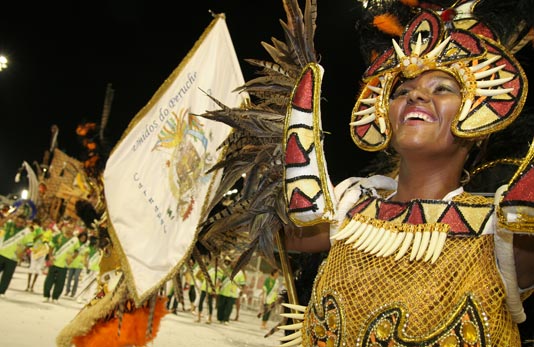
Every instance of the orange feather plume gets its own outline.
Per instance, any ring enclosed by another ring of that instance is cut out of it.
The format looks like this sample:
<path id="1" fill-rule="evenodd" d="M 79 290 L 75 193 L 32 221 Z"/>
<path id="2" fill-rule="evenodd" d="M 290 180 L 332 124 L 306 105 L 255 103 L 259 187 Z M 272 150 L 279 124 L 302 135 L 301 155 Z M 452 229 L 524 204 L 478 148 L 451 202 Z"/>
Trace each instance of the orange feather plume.
<path id="1" fill-rule="evenodd" d="M 401 0 L 400 2 L 405 5 L 408 6 L 413 7 L 415 7 L 419 6 L 419 1 L 417 0 Z"/>
<path id="2" fill-rule="evenodd" d="M 146 332 L 147 328 L 150 308 L 146 306 L 137 309 L 132 312 L 123 314 L 120 332 L 118 327 L 119 321 L 117 317 L 112 319 L 97 323 L 89 333 L 83 336 L 78 336 L 73 339 L 73 344 L 77 347 L 100 347 L 104 346 L 111 347 L 138 346 L 144 346 L 155 338 L 159 329 L 160 322 L 164 315 L 168 313 L 165 307 L 166 298 L 158 298 L 156 302 L 153 318 L 153 323 L 152 336 L 146 336 Z"/>
<path id="3" fill-rule="evenodd" d="M 394 36 L 400 37 L 404 30 L 403 26 L 400 23 L 397 17 L 391 14 L 388 13 L 384 14 L 375 16 L 373 20 L 373 24 L 376 28 L 385 33 Z"/>

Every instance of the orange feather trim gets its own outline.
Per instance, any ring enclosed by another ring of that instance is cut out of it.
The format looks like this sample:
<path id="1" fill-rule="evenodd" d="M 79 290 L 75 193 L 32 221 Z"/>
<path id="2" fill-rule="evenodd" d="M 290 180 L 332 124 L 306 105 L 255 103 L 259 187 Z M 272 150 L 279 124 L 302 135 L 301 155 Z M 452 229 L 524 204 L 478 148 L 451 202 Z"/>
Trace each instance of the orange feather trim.
<path id="1" fill-rule="evenodd" d="M 373 25 L 383 32 L 387 34 L 396 36 L 400 37 L 404 30 L 399 21 L 397 17 L 391 14 L 387 13 L 386 14 L 378 15 L 374 17 L 373 21 Z"/>
<path id="2" fill-rule="evenodd" d="M 96 323 L 90 332 L 83 336 L 78 336 L 73 338 L 73 342 L 76 347 L 100 347 L 104 346 L 111 347 L 136 346 L 144 346 L 155 338 L 159 329 L 160 323 L 164 315 L 168 313 L 165 307 L 166 298 L 158 298 L 155 307 L 153 319 L 153 323 L 152 336 L 147 337 L 146 334 L 150 307 L 144 306 L 129 313 L 124 313 L 119 336 L 119 321 L 117 317 L 110 320 L 103 321 Z"/>
<path id="3" fill-rule="evenodd" d="M 419 6 L 419 1 L 417 0 L 401 0 L 401 3 L 407 6 L 411 7 L 415 7 Z"/>

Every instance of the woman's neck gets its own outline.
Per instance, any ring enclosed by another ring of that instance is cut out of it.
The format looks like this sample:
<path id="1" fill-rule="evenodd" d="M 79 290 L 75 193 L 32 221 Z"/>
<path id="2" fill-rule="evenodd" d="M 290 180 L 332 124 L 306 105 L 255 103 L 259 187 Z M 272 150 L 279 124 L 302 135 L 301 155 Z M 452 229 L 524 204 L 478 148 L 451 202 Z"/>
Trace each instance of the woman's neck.
<path id="1" fill-rule="evenodd" d="M 443 199 L 447 194 L 460 186 L 460 179 L 462 172 L 462 167 L 450 162 L 446 165 L 438 165 L 434 162 L 421 162 L 408 164 L 401 162 L 398 178 L 398 186 L 396 194 L 390 199 L 404 202 L 416 199 Z"/>

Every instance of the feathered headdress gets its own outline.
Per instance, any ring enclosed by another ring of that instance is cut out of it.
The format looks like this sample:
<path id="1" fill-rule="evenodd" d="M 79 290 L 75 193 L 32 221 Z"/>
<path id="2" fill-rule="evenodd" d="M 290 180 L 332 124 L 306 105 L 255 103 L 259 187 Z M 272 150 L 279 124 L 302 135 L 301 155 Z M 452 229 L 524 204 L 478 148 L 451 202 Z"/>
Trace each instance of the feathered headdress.
<path id="1" fill-rule="evenodd" d="M 524 105 L 528 88 L 526 76 L 520 64 L 512 54 L 526 43 L 525 35 L 530 26 L 522 17 L 516 17 L 517 26 L 514 32 L 499 33 L 476 16 L 477 1 L 458 1 L 452 8 L 439 8 L 435 3 L 418 9 L 414 18 L 407 24 L 398 41 L 392 38 L 392 46 L 374 60 L 364 74 L 363 79 L 365 85 L 354 107 L 351 124 L 351 135 L 358 147 L 370 151 L 382 150 L 388 146 L 391 135 L 388 113 L 390 96 L 398 80 L 404 78 L 413 78 L 428 70 L 442 70 L 454 76 L 462 88 L 462 105 L 451 126 L 451 130 L 456 136 L 466 138 L 480 138 L 505 128 L 516 119 Z M 376 18 L 381 15 L 375 15 L 375 25 L 383 30 L 385 25 L 376 23 Z M 506 27 L 515 27 L 508 22 Z M 388 32 L 395 33 L 387 27 Z"/>

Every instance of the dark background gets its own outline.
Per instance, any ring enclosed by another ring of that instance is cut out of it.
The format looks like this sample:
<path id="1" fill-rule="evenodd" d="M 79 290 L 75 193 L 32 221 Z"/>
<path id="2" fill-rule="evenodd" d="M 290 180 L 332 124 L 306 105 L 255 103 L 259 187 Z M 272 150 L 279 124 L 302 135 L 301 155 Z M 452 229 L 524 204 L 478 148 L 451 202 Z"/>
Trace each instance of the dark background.
<path id="1" fill-rule="evenodd" d="M 270 59 L 259 42 L 264 41 L 271 43 L 271 38 L 285 39 L 278 19 L 286 19 L 281 1 L 205 0 L 189 2 L 174 2 L 110 0 L 106 1 L 23 3 L 13 4 L 0 12 L 0 53 L 9 57 L 9 67 L 0 74 L 0 194 L 18 193 L 27 180 L 22 179 L 20 184 L 14 184 L 14 177 L 23 160 L 41 162 L 51 140 L 50 128 L 54 123 L 59 126 L 58 148 L 76 158 L 83 149 L 77 141 L 75 127 L 83 120 L 100 122 L 107 83 L 111 83 L 115 91 L 106 136 L 111 143 L 115 143 L 136 114 L 149 100 L 163 82 L 179 64 L 211 21 L 210 11 L 226 14 L 226 21 L 246 80 L 252 78 L 255 70 L 244 62 L 245 58 Z M 353 0 L 331 2 L 320 1 L 315 42 L 325 73 L 323 87 L 323 108 L 324 130 L 333 134 L 327 137 L 325 149 L 330 160 L 330 173 L 334 182 L 349 175 L 351 168 L 358 165 L 358 156 L 363 153 L 353 144 L 348 131 L 348 124 L 363 67 L 359 60 L 354 25 Z"/>

